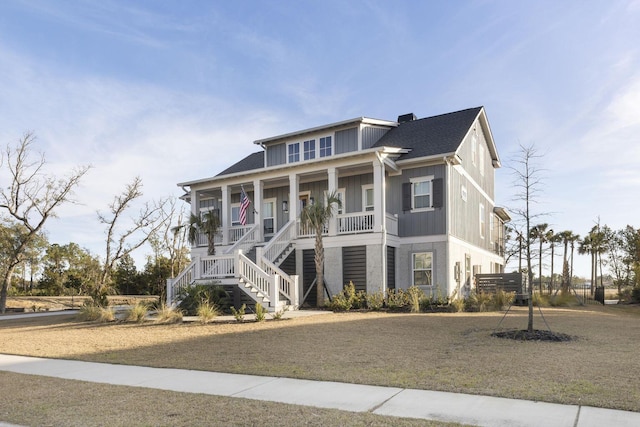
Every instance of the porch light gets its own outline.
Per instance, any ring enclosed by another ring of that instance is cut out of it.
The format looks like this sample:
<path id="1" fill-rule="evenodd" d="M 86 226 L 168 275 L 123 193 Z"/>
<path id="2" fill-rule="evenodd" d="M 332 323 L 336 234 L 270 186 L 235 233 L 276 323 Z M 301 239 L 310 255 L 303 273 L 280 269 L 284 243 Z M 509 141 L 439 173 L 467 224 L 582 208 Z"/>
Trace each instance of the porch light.
<path id="1" fill-rule="evenodd" d="M 282 209 L 284 213 L 288 213 L 288 202 L 287 200 L 283 200 L 282 205 Z"/>

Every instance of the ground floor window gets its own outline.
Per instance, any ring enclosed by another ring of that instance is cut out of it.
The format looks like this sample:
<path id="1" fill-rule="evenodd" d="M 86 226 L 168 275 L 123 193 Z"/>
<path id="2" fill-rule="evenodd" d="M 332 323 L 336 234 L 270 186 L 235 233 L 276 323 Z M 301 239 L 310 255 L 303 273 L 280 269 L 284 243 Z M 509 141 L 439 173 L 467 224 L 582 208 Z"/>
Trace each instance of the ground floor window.
<path id="1" fill-rule="evenodd" d="M 413 283 L 414 286 L 432 286 L 433 260 L 433 252 L 423 252 L 421 253 L 414 253 L 412 256 L 412 261 Z"/>

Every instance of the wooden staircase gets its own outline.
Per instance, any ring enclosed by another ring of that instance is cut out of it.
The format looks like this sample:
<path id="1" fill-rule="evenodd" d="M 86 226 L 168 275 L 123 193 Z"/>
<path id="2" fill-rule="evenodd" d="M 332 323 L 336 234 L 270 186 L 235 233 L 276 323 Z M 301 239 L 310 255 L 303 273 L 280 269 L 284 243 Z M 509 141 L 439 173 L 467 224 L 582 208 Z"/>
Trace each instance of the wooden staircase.
<path id="1" fill-rule="evenodd" d="M 297 309 L 300 304 L 298 284 L 298 277 L 289 275 L 279 268 L 282 262 L 292 253 L 295 248 L 292 241 L 295 237 L 296 221 L 290 221 L 263 247 L 257 245 L 255 238 L 256 225 L 252 228 L 230 248 L 222 255 L 197 258 L 175 278 L 167 281 L 167 302 L 176 303 L 180 290 L 196 283 L 207 283 L 218 282 L 228 287 L 233 285 L 257 304 L 261 304 L 268 311 L 272 312 L 284 309 Z"/>

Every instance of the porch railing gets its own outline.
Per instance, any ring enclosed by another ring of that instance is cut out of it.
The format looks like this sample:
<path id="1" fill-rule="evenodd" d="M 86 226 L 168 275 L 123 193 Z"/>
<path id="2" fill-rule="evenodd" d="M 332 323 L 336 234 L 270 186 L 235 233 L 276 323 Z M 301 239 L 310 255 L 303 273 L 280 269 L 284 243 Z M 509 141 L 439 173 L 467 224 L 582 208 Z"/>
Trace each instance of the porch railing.
<path id="1" fill-rule="evenodd" d="M 260 266 L 268 275 L 275 277 L 278 285 L 279 292 L 288 299 L 290 304 L 297 307 L 299 304 L 299 300 L 298 275 L 290 276 L 279 268 L 274 264 L 263 257 L 260 262 Z"/>
<path id="2" fill-rule="evenodd" d="M 196 272 L 197 260 L 193 260 L 178 276 L 173 279 L 169 279 L 167 289 L 167 301 L 169 302 L 174 301 L 176 297 L 181 291 L 183 289 L 190 285 L 196 276 Z"/>
<path id="3" fill-rule="evenodd" d="M 254 288 L 260 292 L 260 296 L 273 307 L 277 307 L 279 298 L 278 285 L 279 279 L 277 275 L 271 275 L 264 271 L 254 263 L 240 251 L 237 252 L 238 274 L 239 278 L 251 284 Z"/>
<path id="4" fill-rule="evenodd" d="M 234 243 L 242 239 L 246 234 L 250 232 L 252 228 L 255 228 L 257 224 L 251 224 L 245 225 L 233 226 L 229 228 L 228 233 L 228 241 Z"/>
<path id="5" fill-rule="evenodd" d="M 203 279 L 217 279 L 231 277 L 235 276 L 235 259 L 233 255 L 225 255 L 201 257 L 199 265 L 201 274 L 199 276 Z"/>
<path id="6" fill-rule="evenodd" d="M 315 231 L 312 227 L 301 224 L 303 223 L 298 219 L 297 222 L 298 234 L 297 232 L 298 237 L 314 237 L 315 235 Z M 325 224 L 323 228 L 323 235 L 327 235 L 328 233 L 328 224 Z"/>
<path id="7" fill-rule="evenodd" d="M 270 262 L 274 263 L 277 259 L 287 248 L 296 237 L 296 221 L 291 219 L 268 243 L 268 244 L 263 247 L 263 256 Z"/>
<path id="8" fill-rule="evenodd" d="M 208 238 L 206 234 L 204 233 L 198 233 L 196 245 L 199 246 L 208 246 Z M 214 237 L 214 244 L 221 244 L 223 240 L 223 236 L 222 232 L 218 232 Z"/>
<path id="9" fill-rule="evenodd" d="M 233 254 L 237 250 L 241 250 L 244 252 L 248 252 L 255 244 L 257 240 L 257 231 L 260 224 L 253 224 L 255 225 L 245 226 L 236 230 L 242 230 L 244 234 L 235 241 L 235 243 L 226 250 L 225 249 L 225 254 Z"/>
<path id="10" fill-rule="evenodd" d="M 337 216 L 338 222 L 338 234 L 347 234 L 367 232 L 373 231 L 374 223 L 374 212 L 356 212 L 354 213 L 342 214 Z"/>

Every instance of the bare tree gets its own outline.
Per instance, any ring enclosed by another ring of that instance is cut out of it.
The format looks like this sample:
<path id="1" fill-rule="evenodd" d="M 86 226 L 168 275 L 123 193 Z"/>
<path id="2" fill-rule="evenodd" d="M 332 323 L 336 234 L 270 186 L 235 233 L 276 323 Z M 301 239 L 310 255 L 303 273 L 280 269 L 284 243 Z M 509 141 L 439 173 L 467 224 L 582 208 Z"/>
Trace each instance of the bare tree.
<path id="1" fill-rule="evenodd" d="M 189 248 L 187 246 L 186 227 L 182 227 L 185 223 L 184 217 L 185 213 L 184 209 L 177 206 L 176 199 L 169 199 L 160 213 L 162 224 L 160 228 L 150 236 L 149 241 L 154 251 L 156 257 L 167 255 L 170 263 L 170 272 L 172 278 L 188 265 L 184 261 L 188 259 Z M 176 221 L 177 225 L 173 226 Z"/>
<path id="2" fill-rule="evenodd" d="M 529 333 L 533 333 L 533 280 L 532 257 L 532 221 L 542 215 L 539 213 L 534 213 L 533 205 L 537 203 L 542 187 L 542 171 L 537 164 L 542 156 L 533 145 L 527 146 L 520 145 L 519 155 L 513 160 L 514 164 L 511 168 L 514 178 L 514 186 L 518 189 L 514 199 L 522 204 L 520 206 L 512 210 L 519 218 L 523 228 L 522 233 L 524 242 L 525 258 L 527 267 L 528 285 L 528 324 L 527 329 Z"/>
<path id="3" fill-rule="evenodd" d="M 0 158 L 0 169 L 3 184 L 0 189 L 0 213 L 5 215 L 19 226 L 12 228 L 16 233 L 11 237 L 14 243 L 9 251 L 3 255 L 6 259 L 6 267 L 3 271 L 2 278 L 2 287 L 0 293 L 0 314 L 5 312 L 7 295 L 16 266 L 26 260 L 26 252 L 31 244 L 43 230 L 44 225 L 48 219 L 55 216 L 55 210 L 61 205 L 68 202 L 73 203 L 72 194 L 73 190 L 90 168 L 90 166 L 80 166 L 71 171 L 65 178 L 59 178 L 44 173 L 45 159 L 43 154 L 35 155 L 32 147 L 35 140 L 33 133 L 28 132 L 19 140 L 15 146 L 8 145 Z"/>
<path id="4" fill-rule="evenodd" d="M 147 242 L 151 234 L 156 232 L 163 225 L 162 212 L 166 201 L 162 200 L 155 202 L 146 202 L 135 217 L 131 217 L 129 224 L 121 224 L 126 220 L 125 216 L 133 207 L 134 202 L 143 196 L 141 177 L 136 177 L 131 183 L 126 185 L 125 190 L 114 198 L 109 207 L 109 214 L 98 213 L 99 221 L 107 226 L 105 256 L 103 268 L 99 278 L 91 292 L 91 296 L 97 304 L 106 305 L 106 297 L 111 291 L 112 280 L 111 276 L 119 260 L 135 251 Z"/>

